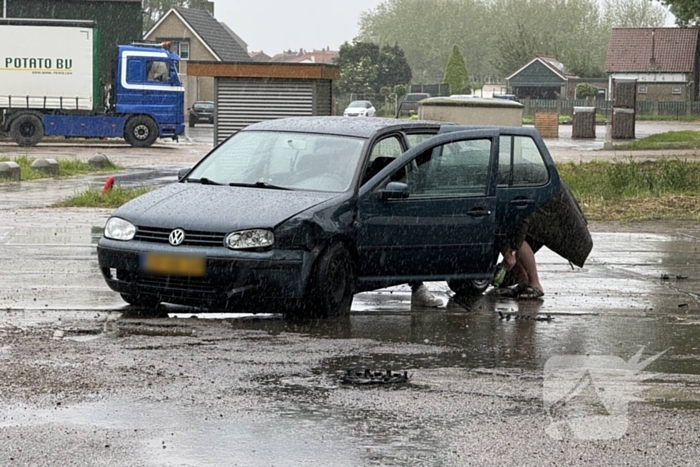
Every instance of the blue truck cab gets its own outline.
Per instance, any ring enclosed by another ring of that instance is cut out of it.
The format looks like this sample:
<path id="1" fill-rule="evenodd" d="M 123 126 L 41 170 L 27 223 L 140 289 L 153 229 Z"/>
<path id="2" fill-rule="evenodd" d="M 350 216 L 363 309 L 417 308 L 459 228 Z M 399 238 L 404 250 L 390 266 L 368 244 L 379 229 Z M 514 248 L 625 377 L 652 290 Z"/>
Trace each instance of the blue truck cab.
<path id="1" fill-rule="evenodd" d="M 151 138 L 153 133 L 160 137 L 176 137 L 184 133 L 184 90 L 177 73 L 176 64 L 179 60 L 179 56 L 169 51 L 165 47 L 159 48 L 151 46 L 118 46 L 113 99 L 113 108 L 116 115 L 129 116 L 124 127 L 124 138 L 131 144 L 137 146 Z"/>

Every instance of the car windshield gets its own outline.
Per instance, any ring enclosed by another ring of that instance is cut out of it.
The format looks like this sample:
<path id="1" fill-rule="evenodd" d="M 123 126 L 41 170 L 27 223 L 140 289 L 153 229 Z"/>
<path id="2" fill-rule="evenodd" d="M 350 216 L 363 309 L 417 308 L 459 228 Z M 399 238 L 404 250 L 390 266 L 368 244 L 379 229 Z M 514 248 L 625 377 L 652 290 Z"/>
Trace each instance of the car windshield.
<path id="1" fill-rule="evenodd" d="M 349 189 L 358 165 L 365 140 L 356 138 L 314 134 L 260 131 L 242 131 L 212 151 L 189 175 L 185 181 L 213 184 L 322 191 L 341 192 Z"/>
<path id="2" fill-rule="evenodd" d="M 366 108 L 367 106 L 367 102 L 365 101 L 354 101 L 349 104 L 348 108 Z"/>
<path id="3" fill-rule="evenodd" d="M 213 110 L 214 106 L 213 104 L 203 103 L 196 103 L 195 102 L 194 107 L 196 110 Z"/>
<path id="4" fill-rule="evenodd" d="M 410 102 L 416 102 L 424 99 L 429 97 L 429 95 L 427 94 L 408 94 L 405 99 L 405 101 Z"/>

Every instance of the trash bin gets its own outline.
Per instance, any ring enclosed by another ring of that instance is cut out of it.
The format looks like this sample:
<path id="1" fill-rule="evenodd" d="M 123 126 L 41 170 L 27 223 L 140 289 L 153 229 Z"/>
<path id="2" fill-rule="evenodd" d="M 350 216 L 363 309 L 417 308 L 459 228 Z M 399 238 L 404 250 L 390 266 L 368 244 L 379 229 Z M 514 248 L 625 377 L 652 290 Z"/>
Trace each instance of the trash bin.
<path id="1" fill-rule="evenodd" d="M 612 129 L 612 135 L 613 139 L 635 139 L 635 110 L 626 108 L 613 108 Z"/>
<path id="2" fill-rule="evenodd" d="M 596 107 L 574 107 L 572 125 L 572 138 L 586 138 L 595 139 L 596 135 Z"/>

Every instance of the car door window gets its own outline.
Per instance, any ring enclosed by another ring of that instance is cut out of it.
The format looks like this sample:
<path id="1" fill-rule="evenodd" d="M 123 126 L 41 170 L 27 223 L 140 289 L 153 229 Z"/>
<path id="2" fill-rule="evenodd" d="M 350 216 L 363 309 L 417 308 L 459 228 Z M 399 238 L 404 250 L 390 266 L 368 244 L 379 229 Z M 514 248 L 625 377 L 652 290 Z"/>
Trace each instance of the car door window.
<path id="1" fill-rule="evenodd" d="M 533 139 L 526 136 L 501 136 L 499 146 L 498 185 L 518 186 L 529 185 L 539 185 L 547 183 L 549 176 L 544 159 Z"/>
<path id="2" fill-rule="evenodd" d="M 458 141 L 439 146 L 420 154 L 416 159 L 406 166 L 405 172 L 393 180 L 405 183 L 409 186 L 409 198 L 427 198 L 465 196 L 482 196 L 486 195 L 489 182 L 489 174 L 492 141 L 488 139 L 475 139 L 477 140 Z"/>
<path id="3" fill-rule="evenodd" d="M 435 134 L 435 133 L 426 134 L 418 133 L 414 133 L 410 134 L 407 134 L 406 137 L 410 146 L 411 147 L 415 146 L 428 139 L 436 135 Z"/>
<path id="4" fill-rule="evenodd" d="M 392 136 L 381 140 L 374 145 L 370 154 L 369 160 L 362 179 L 362 184 L 363 184 L 374 176 L 395 159 L 403 153 L 402 145 L 397 137 Z"/>

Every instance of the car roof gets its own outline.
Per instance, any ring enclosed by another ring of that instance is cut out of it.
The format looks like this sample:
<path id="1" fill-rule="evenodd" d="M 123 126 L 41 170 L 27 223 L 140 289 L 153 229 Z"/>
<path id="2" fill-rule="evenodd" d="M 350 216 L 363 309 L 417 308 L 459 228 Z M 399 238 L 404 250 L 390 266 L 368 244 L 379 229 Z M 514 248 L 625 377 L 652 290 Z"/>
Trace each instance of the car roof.
<path id="1" fill-rule="evenodd" d="M 386 130 L 407 130 L 423 128 L 439 128 L 444 125 L 452 125 L 444 122 L 413 120 L 404 120 L 388 118 L 377 118 L 359 119 L 350 117 L 318 116 L 316 117 L 295 117 L 265 121 L 251 125 L 240 131 L 281 131 L 328 134 L 332 135 L 368 138 L 379 132 Z"/>

